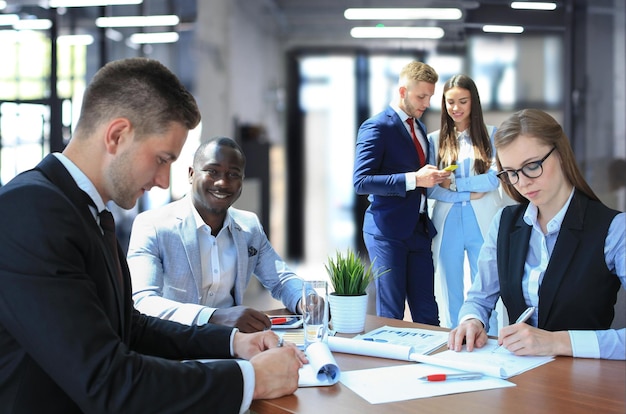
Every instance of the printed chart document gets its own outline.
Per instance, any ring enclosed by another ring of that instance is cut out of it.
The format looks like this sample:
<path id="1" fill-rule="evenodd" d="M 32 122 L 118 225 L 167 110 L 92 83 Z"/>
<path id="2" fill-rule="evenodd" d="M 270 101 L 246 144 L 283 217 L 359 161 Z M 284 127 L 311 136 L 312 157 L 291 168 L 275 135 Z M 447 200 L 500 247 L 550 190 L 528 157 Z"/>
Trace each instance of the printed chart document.
<path id="1" fill-rule="evenodd" d="M 333 385 L 339 381 L 341 372 L 327 344 L 323 342 L 311 343 L 307 348 L 305 352 L 309 363 L 304 365 L 299 371 L 299 387 L 328 386 Z"/>
<path id="2" fill-rule="evenodd" d="M 517 356 L 503 347 L 498 347 L 497 340 L 493 339 L 489 339 L 487 344 L 481 348 L 476 348 L 471 352 L 467 352 L 464 347 L 462 351 L 458 352 L 449 350 L 432 355 L 425 355 L 411 354 L 411 360 L 427 364 L 475 372 L 480 372 L 486 375 L 506 379 L 542 365 L 555 359 L 549 356 L 545 357 L 541 356 Z"/>
<path id="3" fill-rule="evenodd" d="M 349 388 L 371 404 L 378 404 L 452 394 L 515 386 L 515 384 L 499 378 L 485 376 L 479 379 L 469 380 L 450 380 L 434 382 L 423 381 L 418 378 L 434 374 L 446 374 L 461 373 L 462 371 L 425 364 L 410 364 L 406 365 L 343 372 L 341 376 L 341 383 Z"/>
<path id="4" fill-rule="evenodd" d="M 363 334 L 355 336 L 353 339 L 384 344 L 390 344 L 408 346 L 412 347 L 414 353 L 421 354 L 428 354 L 437 349 L 446 343 L 448 339 L 448 332 L 416 328 L 404 328 L 384 326 Z"/>

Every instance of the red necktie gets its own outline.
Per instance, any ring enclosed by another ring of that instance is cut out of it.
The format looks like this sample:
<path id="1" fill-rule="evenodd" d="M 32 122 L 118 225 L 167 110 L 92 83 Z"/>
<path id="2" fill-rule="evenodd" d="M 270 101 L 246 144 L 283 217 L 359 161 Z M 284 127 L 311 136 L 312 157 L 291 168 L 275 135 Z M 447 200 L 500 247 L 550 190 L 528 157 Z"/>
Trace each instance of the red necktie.
<path id="1" fill-rule="evenodd" d="M 105 242 L 116 264 L 117 276 L 121 288 L 123 291 L 123 279 L 118 250 L 118 245 L 115 232 L 115 224 L 113 216 L 111 212 L 107 210 L 102 210 L 99 214 L 101 228 L 103 229 Z"/>
<path id="2" fill-rule="evenodd" d="M 424 152 L 420 143 L 416 135 L 414 127 L 414 122 L 413 118 L 407 118 L 406 122 L 409 124 L 411 132 L 413 142 L 417 150 L 420 164 L 420 168 L 426 165 L 425 156 Z"/>

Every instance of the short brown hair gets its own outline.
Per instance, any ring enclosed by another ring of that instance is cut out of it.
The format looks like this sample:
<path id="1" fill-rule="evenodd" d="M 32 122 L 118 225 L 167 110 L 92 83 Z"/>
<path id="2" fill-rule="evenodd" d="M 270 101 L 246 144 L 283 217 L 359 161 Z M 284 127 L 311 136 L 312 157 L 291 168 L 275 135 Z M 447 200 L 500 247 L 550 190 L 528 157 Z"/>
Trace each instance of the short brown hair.
<path id="1" fill-rule="evenodd" d="M 194 97 L 171 71 L 158 61 L 145 58 L 130 58 L 110 62 L 97 71 L 85 92 L 76 132 L 86 136 L 100 124 L 118 117 L 129 118 L 139 138 L 148 134 L 161 133 L 167 129 L 172 122 L 180 123 L 190 130 L 196 127 L 200 121 L 201 116 Z"/>

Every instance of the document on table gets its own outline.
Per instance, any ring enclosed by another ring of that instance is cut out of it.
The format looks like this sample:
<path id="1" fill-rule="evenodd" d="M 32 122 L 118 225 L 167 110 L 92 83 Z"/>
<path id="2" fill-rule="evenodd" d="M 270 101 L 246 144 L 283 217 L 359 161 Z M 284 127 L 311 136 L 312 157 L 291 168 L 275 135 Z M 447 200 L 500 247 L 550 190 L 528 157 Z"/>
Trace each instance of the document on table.
<path id="1" fill-rule="evenodd" d="M 412 354 L 410 359 L 414 361 L 431 365 L 435 365 L 475 372 L 480 372 L 486 375 L 506 379 L 554 360 L 554 358 L 549 356 L 545 357 L 541 356 L 517 356 L 503 347 L 498 347 L 497 340 L 493 339 L 489 339 L 487 344 L 481 348 L 476 348 L 471 352 L 467 352 L 464 346 L 462 351 L 458 352 L 449 350 L 432 355 L 424 355 Z"/>
<path id="2" fill-rule="evenodd" d="M 411 352 L 419 354 L 428 354 L 440 347 L 448 341 L 448 332 L 416 328 L 404 328 L 384 326 L 363 334 L 355 336 L 353 340 L 361 340 L 378 343 L 383 343 L 413 347 Z"/>
<path id="3" fill-rule="evenodd" d="M 326 386 L 333 385 L 339 381 L 341 372 L 327 344 L 323 342 L 317 342 L 311 344 L 307 347 L 305 352 L 309 363 L 304 365 L 299 371 L 299 387 Z"/>
<path id="4" fill-rule="evenodd" d="M 514 384 L 503 379 L 486 376 L 479 379 L 467 380 L 450 380 L 433 382 L 423 381 L 418 378 L 434 374 L 450 374 L 464 372 L 459 370 L 423 364 L 410 364 L 405 365 L 370 369 L 342 372 L 340 382 L 349 388 L 371 404 L 376 404 L 468 392 L 516 386 Z"/>

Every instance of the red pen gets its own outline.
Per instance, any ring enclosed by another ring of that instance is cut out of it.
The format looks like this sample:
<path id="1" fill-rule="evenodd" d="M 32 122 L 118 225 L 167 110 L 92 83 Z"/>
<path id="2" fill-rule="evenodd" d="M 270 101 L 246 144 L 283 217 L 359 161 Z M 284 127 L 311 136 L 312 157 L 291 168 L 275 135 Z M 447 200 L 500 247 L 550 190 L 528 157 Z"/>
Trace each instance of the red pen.
<path id="1" fill-rule="evenodd" d="M 290 317 L 270 317 L 271 323 L 274 325 L 281 325 L 293 322 L 296 318 Z"/>
<path id="2" fill-rule="evenodd" d="M 452 379 L 461 380 L 467 380 L 478 379 L 482 378 L 483 374 L 476 372 L 466 372 L 468 373 L 448 374 L 433 374 L 418 378 L 421 380 L 431 382 L 444 381 Z"/>

